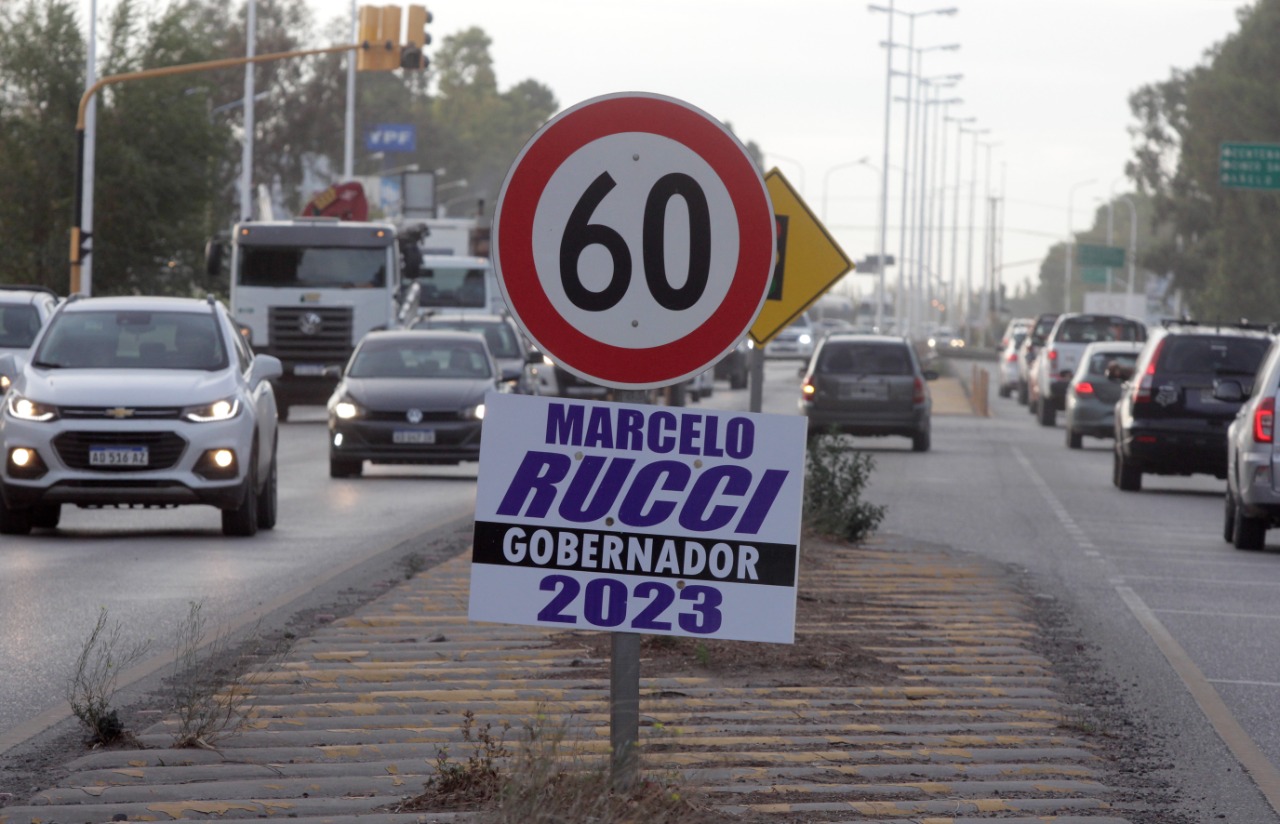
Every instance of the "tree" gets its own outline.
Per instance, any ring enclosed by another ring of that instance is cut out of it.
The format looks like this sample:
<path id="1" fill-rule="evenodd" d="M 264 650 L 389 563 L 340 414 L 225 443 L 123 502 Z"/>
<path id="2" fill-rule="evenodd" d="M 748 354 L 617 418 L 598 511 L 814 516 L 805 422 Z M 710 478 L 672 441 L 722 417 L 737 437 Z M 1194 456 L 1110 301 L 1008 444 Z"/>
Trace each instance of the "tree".
<path id="1" fill-rule="evenodd" d="M 1275 193 L 1225 188 L 1218 183 L 1219 146 L 1224 142 L 1276 143 L 1275 123 L 1280 121 L 1280 94 L 1272 80 L 1280 71 L 1280 0 L 1262 0 L 1239 12 L 1240 30 L 1208 53 L 1206 63 L 1193 69 L 1174 71 L 1168 80 L 1141 88 L 1129 98 L 1137 123 L 1132 131 L 1138 143 L 1128 171 L 1153 199 L 1159 236 L 1142 263 L 1157 272 L 1173 272 L 1180 287 L 1189 292 L 1198 315 L 1207 319 L 1248 316 L 1259 320 L 1280 317 L 1280 299 L 1272 285 L 1280 264 L 1280 200 Z"/>

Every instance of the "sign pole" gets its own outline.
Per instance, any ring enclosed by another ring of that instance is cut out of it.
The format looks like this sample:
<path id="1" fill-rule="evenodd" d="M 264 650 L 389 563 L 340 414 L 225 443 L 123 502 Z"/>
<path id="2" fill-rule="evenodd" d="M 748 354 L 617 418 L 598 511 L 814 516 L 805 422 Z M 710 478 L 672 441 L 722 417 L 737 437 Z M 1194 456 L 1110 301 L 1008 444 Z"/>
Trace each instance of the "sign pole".
<path id="1" fill-rule="evenodd" d="M 631 632 L 612 632 L 611 641 L 610 684 L 610 727 L 612 784 L 615 790 L 626 790 L 633 786 L 636 780 L 639 737 L 640 634 Z M 643 404 L 649 402 L 648 393 L 644 390 L 627 389 L 614 392 L 617 402 Z"/>

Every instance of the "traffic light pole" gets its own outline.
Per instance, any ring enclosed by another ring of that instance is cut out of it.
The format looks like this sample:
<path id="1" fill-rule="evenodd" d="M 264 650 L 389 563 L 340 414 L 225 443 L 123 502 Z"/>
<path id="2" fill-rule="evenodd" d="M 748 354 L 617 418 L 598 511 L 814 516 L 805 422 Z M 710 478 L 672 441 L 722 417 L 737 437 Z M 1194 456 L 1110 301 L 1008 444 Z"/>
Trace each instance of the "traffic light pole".
<path id="1" fill-rule="evenodd" d="M 77 154 L 73 225 L 71 230 L 69 295 L 79 293 L 81 289 L 81 268 L 84 257 L 92 251 L 83 244 L 91 242 L 91 234 L 82 231 L 86 210 L 84 195 L 85 173 L 85 137 L 87 114 L 90 101 L 102 88 L 134 80 L 194 73 L 307 56 L 330 54 L 361 49 L 362 44 L 349 44 L 324 48 L 276 53 L 171 66 L 126 73 L 100 78 L 85 91 L 80 101 L 76 124 Z M 87 208 L 92 226 L 92 203 Z"/>

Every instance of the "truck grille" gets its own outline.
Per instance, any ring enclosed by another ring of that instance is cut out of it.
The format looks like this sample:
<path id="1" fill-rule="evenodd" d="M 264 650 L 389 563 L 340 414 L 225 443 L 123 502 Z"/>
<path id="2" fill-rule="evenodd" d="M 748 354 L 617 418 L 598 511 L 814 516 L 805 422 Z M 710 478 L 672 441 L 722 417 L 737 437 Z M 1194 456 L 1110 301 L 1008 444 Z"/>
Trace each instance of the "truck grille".
<path id="1" fill-rule="evenodd" d="M 176 464 L 188 443 L 181 437 L 171 432 L 87 432 L 67 431 L 53 438 L 53 445 L 64 464 L 73 469 L 112 472 L 143 471 L 170 468 Z M 90 466 L 89 451 L 91 446 L 147 446 L 149 459 L 147 466 Z"/>
<path id="2" fill-rule="evenodd" d="M 286 361 L 308 361 L 322 363 L 340 363 L 346 360 L 353 348 L 353 311 L 351 307 L 340 307 L 279 306 L 270 308 L 269 323 L 270 353 Z"/>

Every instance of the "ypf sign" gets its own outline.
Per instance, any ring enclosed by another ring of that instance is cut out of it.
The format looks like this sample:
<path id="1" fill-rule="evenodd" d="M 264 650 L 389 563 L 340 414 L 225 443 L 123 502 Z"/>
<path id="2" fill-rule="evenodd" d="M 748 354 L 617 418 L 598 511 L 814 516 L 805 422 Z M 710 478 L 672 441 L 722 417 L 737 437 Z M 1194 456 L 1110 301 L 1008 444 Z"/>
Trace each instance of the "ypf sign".
<path id="1" fill-rule="evenodd" d="M 561 366 L 586 379 L 617 388 L 640 389 L 669 385 L 698 374 L 728 352 L 750 327 L 765 298 L 773 268 L 775 229 L 770 197 L 757 168 L 740 143 L 719 122 L 687 103 L 654 94 L 624 93 L 594 98 L 564 111 L 540 129 L 518 155 L 502 187 L 494 218 L 494 262 L 506 303 L 530 338 Z"/>

